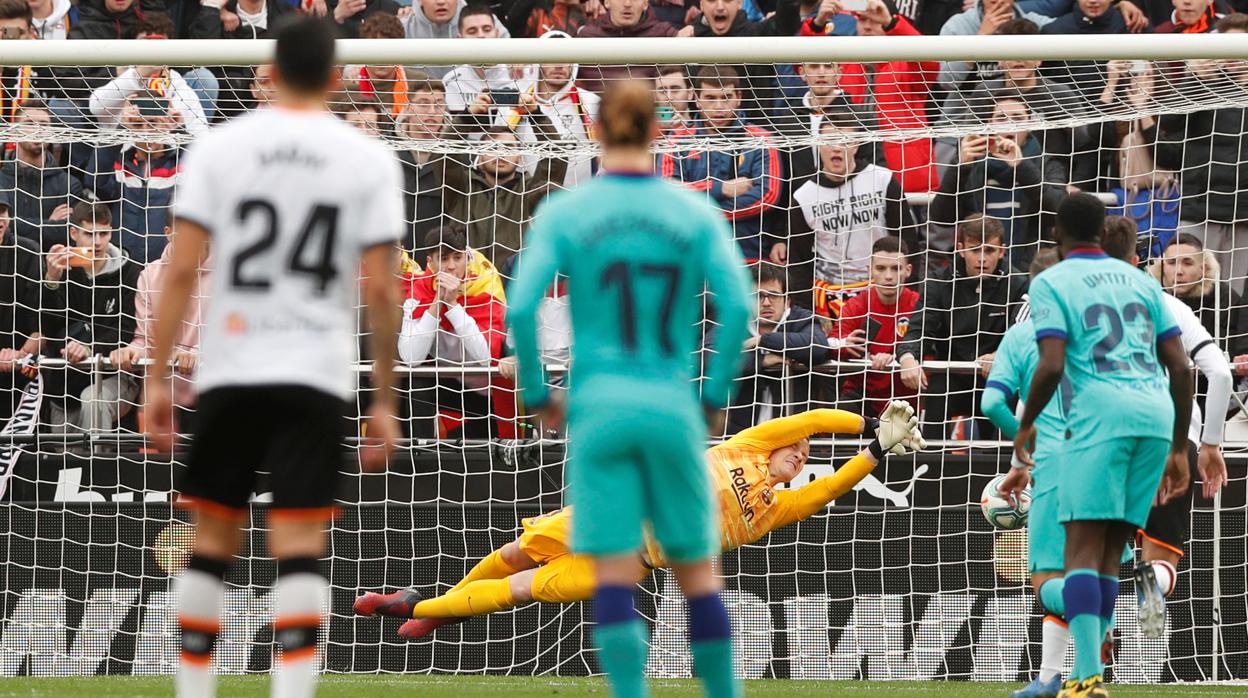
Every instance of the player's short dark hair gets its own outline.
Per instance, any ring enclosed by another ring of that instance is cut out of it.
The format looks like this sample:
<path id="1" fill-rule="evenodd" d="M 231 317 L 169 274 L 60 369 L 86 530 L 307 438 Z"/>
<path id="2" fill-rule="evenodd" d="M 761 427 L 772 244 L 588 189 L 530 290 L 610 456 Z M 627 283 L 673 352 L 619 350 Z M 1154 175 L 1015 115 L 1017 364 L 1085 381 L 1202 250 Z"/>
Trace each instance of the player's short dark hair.
<path id="1" fill-rule="evenodd" d="M 468 250 L 467 233 L 465 226 L 457 224 L 450 224 L 431 229 L 425 235 L 423 249 L 427 258 L 446 252 L 463 252 Z"/>
<path id="2" fill-rule="evenodd" d="M 359 32 L 361 38 L 370 39 L 400 39 L 405 38 L 405 31 L 401 22 L 396 15 L 385 12 L 377 11 L 366 16 L 361 24 Z"/>
<path id="3" fill-rule="evenodd" d="M 1082 192 L 1078 192 L 1067 196 L 1057 209 L 1055 227 L 1063 238 L 1076 242 L 1097 243 L 1101 240 L 1105 224 L 1106 210 L 1103 202 L 1095 196 Z"/>
<path id="4" fill-rule="evenodd" d="M 1248 32 L 1248 14 L 1236 12 L 1225 15 L 1215 23 L 1216 32 L 1223 33 L 1234 31 Z"/>
<path id="5" fill-rule="evenodd" d="M 879 253 L 899 253 L 904 258 L 908 257 L 909 253 L 907 246 L 901 238 L 896 236 L 885 236 L 875 241 L 872 246 L 872 254 Z"/>
<path id="6" fill-rule="evenodd" d="M 0 20 L 24 19 L 28 26 L 33 26 L 33 17 L 31 8 L 26 0 L 0 0 Z"/>
<path id="7" fill-rule="evenodd" d="M 1174 238 L 1166 245 L 1166 249 L 1176 245 L 1185 245 L 1194 247 L 1197 251 L 1204 251 L 1204 246 L 1202 241 L 1197 237 L 1189 233 L 1181 233 Z"/>
<path id="8" fill-rule="evenodd" d="M 276 33 L 274 65 L 282 83 L 297 91 L 308 92 L 321 92 L 330 85 L 335 65 L 335 47 L 336 29 L 325 20 L 309 16 L 301 16 L 281 21 L 278 25 Z"/>
<path id="9" fill-rule="evenodd" d="M 1102 246 L 1107 255 L 1132 264 L 1137 254 L 1138 227 L 1133 219 L 1123 216 L 1106 216 L 1102 240 Z"/>
<path id="10" fill-rule="evenodd" d="M 782 267 L 766 262 L 761 262 L 755 265 L 754 272 L 754 276 L 756 288 L 769 283 L 778 283 L 782 294 L 787 294 L 787 278 L 784 270 Z"/>
<path id="11" fill-rule="evenodd" d="M 143 15 L 137 26 L 135 36 L 150 35 L 162 36 L 168 39 L 176 39 L 176 27 L 169 15 L 162 12 L 157 12 Z"/>
<path id="12" fill-rule="evenodd" d="M 70 220 L 71 225 L 80 225 L 84 223 L 91 223 L 112 225 L 112 213 L 110 207 L 103 203 L 83 200 L 76 203 L 71 209 Z"/>
<path id="13" fill-rule="evenodd" d="M 481 2 L 471 2 L 465 6 L 461 12 L 457 21 L 457 29 L 461 29 L 466 18 L 474 16 L 488 16 L 494 21 L 494 14 L 489 4 Z"/>
<path id="14" fill-rule="evenodd" d="M 956 240 L 964 246 L 974 246 L 970 243 L 1002 245 L 1004 243 L 1005 235 L 1003 226 L 999 220 L 981 213 L 973 213 L 960 220 L 955 227 Z"/>
<path id="15" fill-rule="evenodd" d="M 1047 247 L 1038 251 L 1032 261 L 1029 268 L 1029 274 L 1032 279 L 1044 271 L 1060 262 L 1060 256 L 1056 248 L 1051 247 Z"/>
<path id="16" fill-rule="evenodd" d="M 740 90 L 740 74 L 734 67 L 727 65 L 712 64 L 702 66 L 695 75 L 693 81 L 696 88 L 701 89 L 709 86 L 713 88 Z"/>

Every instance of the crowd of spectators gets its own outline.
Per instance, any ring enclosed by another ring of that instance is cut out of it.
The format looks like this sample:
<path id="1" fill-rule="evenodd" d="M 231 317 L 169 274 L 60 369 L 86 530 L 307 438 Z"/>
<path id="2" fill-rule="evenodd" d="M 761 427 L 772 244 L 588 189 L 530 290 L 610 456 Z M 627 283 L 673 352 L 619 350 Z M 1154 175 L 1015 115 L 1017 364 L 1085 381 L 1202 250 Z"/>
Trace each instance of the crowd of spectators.
<path id="1" fill-rule="evenodd" d="M 627 76 L 654 80 L 663 147 L 654 171 L 703 194 L 722 211 L 755 277 L 758 313 L 742 353 L 742 378 L 727 419 L 729 433 L 799 406 L 821 404 L 873 412 L 891 398 L 917 399 L 932 435 L 994 436 L 978 413 L 979 394 L 1001 336 L 1026 306 L 1027 265 L 1052 240 L 1051 215 L 1071 191 L 1101 192 L 1119 225 L 1135 226 L 1149 271 L 1198 314 L 1248 378 L 1248 332 L 1243 305 L 1248 266 L 1248 111 L 1229 97 L 1248 89 L 1248 62 L 1234 60 L 1150 61 L 894 61 L 874 63 L 801 63 L 793 65 L 346 65 L 334 113 L 371 136 L 391 142 L 403 167 L 407 218 L 401 359 L 447 370 L 411 376 L 406 392 L 413 435 L 518 437 L 530 433 L 507 344 L 506 287 L 523 252 L 528 225 L 545 196 L 601 174 L 591 149 L 559 147 L 592 142 L 601 89 Z M 12 397 L 31 381 L 30 357 L 65 359 L 70 370 L 46 370 L 45 423 L 55 429 L 113 429 L 134 424 L 141 373 L 186 137 L 266 105 L 273 91 L 268 67 L 130 65 L 101 68 L 10 67 L 0 72 L 0 122 L 32 134 L 54 126 L 112 134 L 106 140 L 17 138 L 0 157 L 0 376 Z M 638 37 L 913 36 L 1247 32 L 1248 18 L 1234 0 L 869 0 L 854 13 L 835 0 L 494 0 L 0 0 L 0 40 L 264 38 L 286 14 L 322 15 L 350 38 L 403 39 Z M 543 305 L 543 354 L 554 364 L 569 360 L 571 326 L 558 282 Z M 190 407 L 197 332 L 191 324 L 179 340 L 180 405 Z M 1149 110 L 1176 96 L 1209 109 Z M 708 351 L 714 340 L 713 321 L 703 327 Z"/>

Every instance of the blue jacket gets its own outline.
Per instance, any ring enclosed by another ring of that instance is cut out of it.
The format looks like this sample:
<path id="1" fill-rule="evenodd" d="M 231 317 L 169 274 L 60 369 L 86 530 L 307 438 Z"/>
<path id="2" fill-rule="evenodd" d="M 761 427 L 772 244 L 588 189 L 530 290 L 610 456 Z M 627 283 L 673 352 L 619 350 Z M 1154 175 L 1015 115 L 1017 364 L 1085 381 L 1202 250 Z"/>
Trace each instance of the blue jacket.
<path id="1" fill-rule="evenodd" d="M 168 149 L 148 159 L 140 158 L 133 145 L 102 147 L 97 153 L 94 171 L 94 190 L 97 197 L 112 207 L 114 229 L 118 231 L 117 244 L 125 250 L 132 259 L 142 265 L 160 258 L 167 241 L 164 230 L 180 166 L 180 149 L 174 148 Z"/>
<path id="2" fill-rule="evenodd" d="M 744 123 L 739 119 L 727 132 L 737 137 L 747 136 L 768 141 L 766 147 L 735 153 L 714 150 L 706 151 L 696 149 L 663 156 L 661 163 L 662 175 L 688 183 L 695 190 L 706 191 L 713 202 L 719 206 L 733 227 L 736 238 L 746 259 L 761 259 L 774 241 L 763 241 L 762 214 L 777 203 L 784 178 L 779 151 L 770 142 L 772 133 L 763 128 Z M 740 177 L 747 177 L 753 180 L 752 188 L 736 198 L 723 194 L 723 183 Z M 700 123 L 692 135 L 701 138 L 714 135 Z"/>

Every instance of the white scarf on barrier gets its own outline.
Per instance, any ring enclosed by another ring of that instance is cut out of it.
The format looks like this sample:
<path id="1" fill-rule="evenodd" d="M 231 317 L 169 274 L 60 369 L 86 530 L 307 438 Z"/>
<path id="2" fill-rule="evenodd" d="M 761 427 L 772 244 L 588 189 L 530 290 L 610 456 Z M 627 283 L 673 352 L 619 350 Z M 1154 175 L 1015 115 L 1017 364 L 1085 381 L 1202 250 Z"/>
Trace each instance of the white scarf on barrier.
<path id="1" fill-rule="evenodd" d="M 29 435 L 34 434 L 38 424 L 43 394 L 42 374 L 37 374 L 23 390 L 19 401 L 10 420 L 0 431 L 0 437 L 15 435 Z M 4 496 L 8 483 L 23 450 L 22 445 L 11 441 L 0 441 L 0 499 Z"/>

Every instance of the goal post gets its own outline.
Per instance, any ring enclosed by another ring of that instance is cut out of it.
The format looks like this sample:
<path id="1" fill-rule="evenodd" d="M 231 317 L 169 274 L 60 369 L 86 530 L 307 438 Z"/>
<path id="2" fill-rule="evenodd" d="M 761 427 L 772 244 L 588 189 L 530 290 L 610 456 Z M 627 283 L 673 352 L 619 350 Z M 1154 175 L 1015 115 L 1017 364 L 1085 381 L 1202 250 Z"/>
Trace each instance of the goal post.
<path id="1" fill-rule="evenodd" d="M 870 413 L 889 398 L 918 400 L 933 449 L 913 458 L 892 458 L 815 516 L 721 558 L 741 675 L 752 678 L 1022 680 L 1038 668 L 1040 627 L 1027 577 L 1027 531 L 994 531 L 979 513 L 979 492 L 1008 465 L 1008 447 L 980 414 L 979 399 L 997 342 L 1025 308 L 1026 264 L 1050 236 L 1055 205 L 1071 190 L 1092 192 L 1140 228 L 1140 250 L 1164 285 L 1199 309 L 1230 356 L 1248 352 L 1248 325 L 1238 325 L 1248 268 L 1248 223 L 1218 217 L 1248 198 L 1248 117 L 1248 47 L 1248 34 L 1207 35 L 790 37 L 689 39 L 339 40 L 338 55 L 349 88 L 331 102 L 333 112 L 377 138 L 403 162 L 408 206 L 401 283 L 416 313 L 429 231 L 462 226 L 472 247 L 464 305 L 502 301 L 530 221 L 545 194 L 574 187 L 597 174 L 593 87 L 631 76 L 659 77 L 664 136 L 656 143 L 656 172 L 690 186 L 724 210 L 752 270 L 778 266 L 772 296 L 789 298 L 777 322 L 755 321 L 759 344 L 728 415 L 736 427 L 820 406 Z M 395 622 L 351 615 L 356 592 L 415 587 L 428 596 L 445 590 L 483 555 L 516 538 L 521 520 L 562 506 L 565 435 L 540 430 L 507 377 L 505 323 L 476 327 L 498 343 L 488 360 L 467 361 L 439 343 L 399 366 L 405 440 L 388 474 L 362 475 L 346 461 L 326 569 L 334 590 L 320 655 L 328 672 L 582 674 L 599 671 L 588 643 L 591 619 L 580 606 L 527 606 L 445 628 L 419 643 L 401 640 Z M 51 346 L 22 365 L 40 378 L 8 386 L 0 439 L 0 675 L 170 674 L 177 664 L 176 615 L 170 580 L 188 559 L 188 519 L 171 506 L 182 462 L 144 448 L 136 387 L 145 359 L 121 371 L 106 351 L 72 362 Z M 11 212 L 3 246 L 24 237 L 40 262 L 0 271 L 0 289 L 29 289 L 13 301 L 48 338 L 64 332 L 64 318 L 42 300 L 47 249 L 68 236 L 63 206 L 94 200 L 111 210 L 114 241 L 136 264 L 155 263 L 184 148 L 210 127 L 263 103 L 271 40 L 0 41 L 0 65 L 45 103 L 34 117 L 7 101 L 0 116 L 0 199 Z M 1138 683 L 1248 679 L 1241 656 L 1248 643 L 1247 422 L 1240 416 L 1227 427 L 1230 485 L 1213 502 L 1197 497 L 1165 638 L 1144 638 L 1136 627 L 1133 593 L 1120 594 L 1114 681 Z M 275 565 L 264 553 L 266 493 L 257 485 L 241 558 L 229 575 L 217 668 L 222 674 L 267 671 L 273 662 L 269 592 Z M 671 576 L 660 570 L 643 583 L 639 606 L 651 627 L 650 675 L 689 676 L 683 607 Z M 872 293 L 874 242 L 884 237 L 904 240 L 912 268 L 894 312 L 852 303 Z M 542 305 L 544 357 L 554 381 L 576 380 L 566 308 L 556 287 Z M 809 465 L 788 488 L 827 475 L 864 446 L 857 435 L 819 435 Z M 124 344 L 144 325 L 134 289 L 71 277 L 93 299 L 124 290 L 118 328 Z M 87 397 L 114 419 L 106 426 L 51 426 L 50 410 L 82 409 L 84 385 L 115 386 Z M 711 105 L 697 103 L 704 85 L 737 91 L 736 114 L 712 128 Z M 1004 266 L 972 272 L 965 248 L 1000 247 Z M 1179 233 L 1196 231 L 1203 246 L 1167 266 L 1163 259 Z M 371 362 L 360 355 L 354 420 L 367 410 Z M 789 324 L 800 345 L 763 343 L 767 327 Z M 574 66 L 558 87 L 542 66 Z M 494 102 L 471 111 L 483 84 Z M 850 351 L 856 331 L 871 343 Z M 579 79 L 576 104 L 562 101 Z"/>

